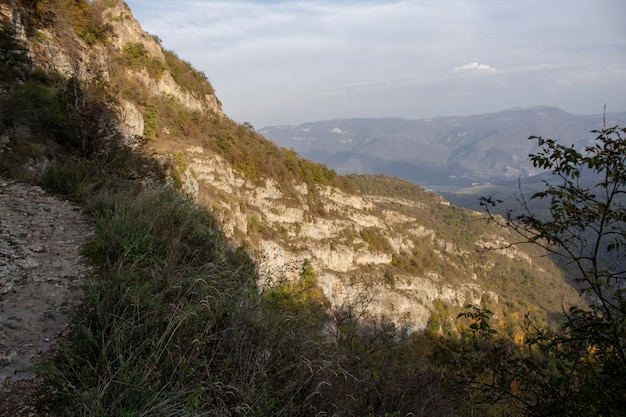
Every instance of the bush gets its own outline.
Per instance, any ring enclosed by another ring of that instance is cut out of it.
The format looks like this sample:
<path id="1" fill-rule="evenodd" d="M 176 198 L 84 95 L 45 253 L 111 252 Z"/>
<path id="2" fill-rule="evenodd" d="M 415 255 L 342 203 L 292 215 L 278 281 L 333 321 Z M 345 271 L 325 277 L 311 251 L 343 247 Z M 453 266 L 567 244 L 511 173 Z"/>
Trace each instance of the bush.
<path id="1" fill-rule="evenodd" d="M 158 133 L 158 112 L 157 107 L 153 104 L 150 103 L 145 105 L 143 111 L 144 125 L 144 129 L 143 136 L 149 139 L 153 139 L 157 137 Z"/>
<path id="2" fill-rule="evenodd" d="M 15 36 L 15 32 L 11 23 L 2 21 L 0 29 L 0 86 L 10 84 L 19 79 L 24 80 L 26 76 L 31 70 L 32 63 L 28 55 L 27 47 L 17 40 Z"/>
<path id="3" fill-rule="evenodd" d="M 97 42 L 107 43 L 111 29 L 103 23 L 101 15 L 103 8 L 107 6 L 104 1 L 70 0 L 39 0 L 33 3 L 24 6 L 29 13 L 29 24 L 34 27 L 51 26 L 55 27 L 57 34 L 60 34 L 67 46 L 74 46 L 71 39 L 70 31 L 87 44 L 91 45 Z"/>

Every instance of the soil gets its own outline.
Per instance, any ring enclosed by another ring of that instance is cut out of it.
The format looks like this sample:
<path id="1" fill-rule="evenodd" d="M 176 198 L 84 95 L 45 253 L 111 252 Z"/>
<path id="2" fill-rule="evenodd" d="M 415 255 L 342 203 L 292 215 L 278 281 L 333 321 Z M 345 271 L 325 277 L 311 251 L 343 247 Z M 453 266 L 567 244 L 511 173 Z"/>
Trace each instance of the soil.
<path id="1" fill-rule="evenodd" d="M 80 254 L 82 246 L 87 238 L 94 233 L 94 224 L 69 202 L 56 198 L 36 186 L 0 180 L 0 416 L 30 416 L 43 415 L 36 412 L 35 404 L 41 396 L 47 394 L 41 391 L 41 381 L 32 365 L 50 350 L 68 328 L 70 307 L 80 299 L 80 287 L 88 270 Z"/>

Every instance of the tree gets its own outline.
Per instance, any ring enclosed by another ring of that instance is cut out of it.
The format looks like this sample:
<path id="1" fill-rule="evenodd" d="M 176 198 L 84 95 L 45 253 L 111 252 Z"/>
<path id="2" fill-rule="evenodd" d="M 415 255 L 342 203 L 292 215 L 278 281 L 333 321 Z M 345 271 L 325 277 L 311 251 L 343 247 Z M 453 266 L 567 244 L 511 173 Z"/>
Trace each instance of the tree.
<path id="1" fill-rule="evenodd" d="M 527 337 L 528 343 L 556 365 L 558 377 L 550 380 L 551 384 L 561 385 L 551 402 L 546 402 L 535 415 L 625 415 L 626 410 L 626 265 L 624 258 L 626 247 L 626 129 L 616 126 L 595 131 L 596 139 L 581 152 L 572 146 L 565 146 L 552 139 L 531 136 L 541 150 L 529 156 L 534 166 L 552 172 L 552 177 L 546 181 L 544 190 L 532 194 L 528 200 L 520 196 L 520 214 L 509 211 L 504 218 L 494 215 L 490 210 L 501 201 L 481 197 L 481 205 L 485 207 L 491 221 L 515 231 L 521 238 L 520 243 L 529 243 L 541 246 L 563 263 L 586 302 L 586 307 L 572 306 L 565 312 L 563 326 L 557 334 L 536 328 Z M 548 205 L 546 217 L 531 210 L 529 204 L 530 200 L 544 200 Z"/>

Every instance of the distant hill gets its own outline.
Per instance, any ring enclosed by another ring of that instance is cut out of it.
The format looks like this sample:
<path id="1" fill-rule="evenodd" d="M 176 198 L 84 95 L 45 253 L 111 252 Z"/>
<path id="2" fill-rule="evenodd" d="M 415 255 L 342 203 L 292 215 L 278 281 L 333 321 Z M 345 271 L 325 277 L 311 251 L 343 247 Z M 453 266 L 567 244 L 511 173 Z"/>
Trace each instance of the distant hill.
<path id="1" fill-rule="evenodd" d="M 343 119 L 305 123 L 297 126 L 274 126 L 262 128 L 259 133 L 280 146 L 293 149 L 304 157 L 323 163 L 341 174 L 354 173 L 384 174 L 399 177 L 437 191 L 441 191 L 491 183 L 508 182 L 537 174 L 528 159 L 528 154 L 535 150 L 533 142 L 526 139 L 532 135 L 554 138 L 569 144 L 584 145 L 594 137 L 589 131 L 601 128 L 603 124 L 603 115 L 573 115 L 556 107 L 517 108 L 495 113 L 470 116 L 453 116 L 414 120 L 398 118 Z M 606 114 L 606 125 L 623 124 L 626 120 L 626 112 Z"/>

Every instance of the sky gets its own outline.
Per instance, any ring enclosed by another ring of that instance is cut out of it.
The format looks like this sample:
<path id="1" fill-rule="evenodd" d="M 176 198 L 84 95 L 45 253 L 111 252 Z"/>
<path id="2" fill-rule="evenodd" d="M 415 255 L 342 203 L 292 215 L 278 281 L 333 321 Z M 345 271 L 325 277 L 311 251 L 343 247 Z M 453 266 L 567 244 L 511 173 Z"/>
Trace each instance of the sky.
<path id="1" fill-rule="evenodd" d="M 601 114 L 605 105 L 608 112 L 626 111 L 626 1 L 622 0 L 302 0 L 125 0 L 143 29 L 160 38 L 163 46 L 205 73 L 213 86 L 226 114 L 239 123 L 250 122 L 255 128 L 351 117 L 400 117 L 417 119 L 441 116 L 482 114 L 514 108 L 540 105 L 555 106 L 574 114 Z"/>

